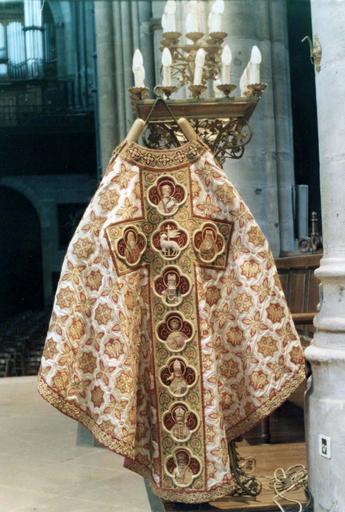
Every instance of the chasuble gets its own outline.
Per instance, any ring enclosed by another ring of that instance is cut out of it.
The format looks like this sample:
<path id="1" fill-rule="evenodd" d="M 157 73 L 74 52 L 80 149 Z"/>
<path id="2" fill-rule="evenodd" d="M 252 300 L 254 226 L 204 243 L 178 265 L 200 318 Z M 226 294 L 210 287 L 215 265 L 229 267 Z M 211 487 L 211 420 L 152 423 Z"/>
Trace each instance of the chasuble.
<path id="1" fill-rule="evenodd" d="M 230 492 L 234 486 L 229 466 L 228 442 L 242 434 L 280 405 L 304 380 L 304 359 L 300 341 L 290 314 L 268 243 L 251 212 L 206 145 L 198 138 L 173 149 L 147 149 L 135 142 L 124 141 L 113 152 L 102 179 L 70 241 L 62 266 L 38 377 L 38 392 L 56 408 L 86 426 L 100 443 L 124 457 L 124 465 L 148 479 L 155 494 L 169 501 L 196 503 L 213 500 Z"/>

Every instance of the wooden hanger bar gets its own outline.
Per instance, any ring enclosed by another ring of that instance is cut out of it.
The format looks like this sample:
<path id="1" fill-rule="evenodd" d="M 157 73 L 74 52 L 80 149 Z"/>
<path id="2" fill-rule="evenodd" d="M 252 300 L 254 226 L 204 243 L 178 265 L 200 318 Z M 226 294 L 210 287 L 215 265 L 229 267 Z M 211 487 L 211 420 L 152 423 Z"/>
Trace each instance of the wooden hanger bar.
<path id="1" fill-rule="evenodd" d="M 153 105 L 145 121 L 141 118 L 137 118 L 132 125 L 128 133 L 127 138 L 127 142 L 136 142 L 144 130 L 145 126 L 147 125 L 153 111 L 160 101 L 165 105 L 168 111 L 173 119 L 177 124 L 187 139 L 188 140 L 196 140 L 198 137 L 195 131 L 192 126 L 186 118 L 182 117 L 177 120 L 164 100 L 158 98 Z"/>
<path id="2" fill-rule="evenodd" d="M 177 120 L 178 125 L 184 134 L 188 141 L 189 140 L 195 140 L 198 138 L 197 134 L 192 126 L 188 121 L 186 118 L 181 117 Z"/>
<path id="3" fill-rule="evenodd" d="M 130 142 L 136 142 L 143 131 L 145 126 L 145 122 L 142 118 L 137 118 L 132 125 L 127 135 L 127 141 Z"/>

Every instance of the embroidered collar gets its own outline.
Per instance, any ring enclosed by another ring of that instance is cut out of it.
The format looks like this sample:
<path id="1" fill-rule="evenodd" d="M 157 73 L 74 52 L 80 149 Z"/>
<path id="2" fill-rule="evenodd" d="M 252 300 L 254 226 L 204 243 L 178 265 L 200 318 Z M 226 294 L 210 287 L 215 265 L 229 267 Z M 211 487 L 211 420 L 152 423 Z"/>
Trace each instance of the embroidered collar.
<path id="1" fill-rule="evenodd" d="M 163 149 L 158 149 L 146 148 L 135 142 L 126 143 L 120 152 L 122 158 L 141 167 L 147 167 L 157 169 L 169 170 L 182 167 L 195 161 L 206 151 L 209 150 L 208 146 L 198 139 L 199 140 L 191 140 L 184 144 L 175 148 Z"/>

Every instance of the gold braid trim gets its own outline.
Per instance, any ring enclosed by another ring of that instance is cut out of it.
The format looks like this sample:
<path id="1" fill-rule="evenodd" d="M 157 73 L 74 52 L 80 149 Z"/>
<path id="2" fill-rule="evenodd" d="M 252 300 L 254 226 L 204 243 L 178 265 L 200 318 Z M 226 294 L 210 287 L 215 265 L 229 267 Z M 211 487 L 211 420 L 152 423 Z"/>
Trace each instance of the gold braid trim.
<path id="1" fill-rule="evenodd" d="M 117 157 L 125 146 L 126 144 L 126 140 L 123 141 L 113 149 L 109 160 L 105 168 L 106 169 L 103 169 L 102 177 L 106 176 L 112 169 L 113 165 L 114 162 Z"/>
<path id="2" fill-rule="evenodd" d="M 147 148 L 140 145 L 133 141 L 125 144 L 120 152 L 120 156 L 127 161 L 144 168 L 148 168 L 150 171 L 155 170 L 162 170 L 166 171 L 178 169 L 195 161 L 204 153 L 209 150 L 208 146 L 198 139 L 196 140 L 190 140 L 181 146 L 165 149 L 161 149 Z"/>
<path id="3" fill-rule="evenodd" d="M 209 502 L 230 494 L 235 490 L 236 484 L 232 481 L 223 484 L 219 484 L 212 489 L 205 491 L 196 491 L 192 489 L 176 490 L 165 490 L 160 488 L 152 481 L 150 473 L 147 469 L 141 467 L 134 461 L 128 461 L 125 466 L 137 472 L 149 480 L 150 485 L 154 493 L 163 500 L 175 502 L 188 503 L 194 503 Z M 304 366 L 301 366 L 297 372 L 291 376 L 289 380 L 276 396 L 272 400 L 268 400 L 257 410 L 234 426 L 229 428 L 227 437 L 229 442 L 243 434 L 249 430 L 258 422 L 270 414 L 286 400 L 297 388 L 302 383 L 305 378 L 305 373 Z"/>
<path id="4" fill-rule="evenodd" d="M 275 396 L 272 400 L 266 400 L 261 406 L 248 416 L 236 424 L 227 428 L 227 437 L 228 441 L 235 439 L 250 430 L 258 422 L 270 414 L 277 408 L 295 391 L 305 378 L 305 371 L 304 366 L 301 366 L 297 372 L 293 374 L 283 387 Z"/>
<path id="5" fill-rule="evenodd" d="M 157 488 L 155 484 L 151 481 L 149 481 L 151 487 L 154 493 L 160 498 L 164 500 L 172 502 L 185 503 L 196 503 L 209 502 L 214 500 L 220 498 L 224 497 L 230 494 L 235 490 L 236 486 L 235 482 L 233 481 L 216 486 L 213 490 L 204 491 L 186 490 L 182 491 L 174 490 L 164 490 Z"/>
<path id="6" fill-rule="evenodd" d="M 157 487 L 156 483 L 152 480 L 152 476 L 150 470 L 136 461 L 127 459 L 124 464 L 125 467 L 139 474 L 149 481 L 150 486 L 154 494 L 165 501 L 184 503 L 199 503 L 212 501 L 215 499 L 221 498 L 233 492 L 238 487 L 230 474 L 229 476 L 229 482 L 218 484 L 212 488 L 206 491 L 205 490 L 185 489 L 164 489 Z"/>
<path id="7" fill-rule="evenodd" d="M 133 458 L 136 450 L 124 441 L 116 439 L 108 433 L 101 429 L 94 419 L 89 416 L 74 404 L 66 400 L 47 384 L 41 375 L 38 376 L 38 392 L 47 402 L 64 414 L 84 425 L 94 436 L 98 442 L 108 448 L 112 451 L 122 456 Z"/>
<path id="8" fill-rule="evenodd" d="M 136 461 L 135 460 L 135 448 L 129 446 L 123 441 L 115 439 L 109 434 L 103 431 L 95 421 L 75 405 L 69 402 L 50 387 L 44 380 L 42 376 L 39 376 L 38 385 L 38 390 L 41 396 L 53 406 L 69 417 L 78 421 L 91 431 L 97 441 L 112 451 L 122 456 L 127 457 L 124 466 L 149 480 L 150 485 L 154 493 L 163 500 L 182 503 L 199 503 L 212 501 L 230 494 L 234 491 L 236 484 L 232 480 L 226 483 L 219 484 L 212 489 L 198 491 L 193 489 L 175 490 L 165 490 L 158 487 L 152 479 L 150 470 Z M 297 388 L 302 383 L 305 378 L 305 371 L 303 366 L 291 378 L 276 396 L 271 401 L 267 400 L 260 408 L 234 426 L 229 428 L 227 437 L 229 442 L 249 430 L 259 421 L 271 413 L 285 401 Z"/>

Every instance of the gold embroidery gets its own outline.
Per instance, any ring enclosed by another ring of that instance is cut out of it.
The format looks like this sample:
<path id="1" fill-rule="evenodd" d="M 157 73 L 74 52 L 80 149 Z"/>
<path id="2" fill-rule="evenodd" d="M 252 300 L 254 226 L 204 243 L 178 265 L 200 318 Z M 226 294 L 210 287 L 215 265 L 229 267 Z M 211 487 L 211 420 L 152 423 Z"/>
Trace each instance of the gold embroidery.
<path id="1" fill-rule="evenodd" d="M 122 231 L 122 237 L 116 240 L 115 245 L 115 251 L 119 258 L 123 260 L 128 266 L 132 267 L 136 267 L 139 263 L 147 245 L 146 237 L 141 233 L 135 225 L 127 225 Z"/>
<path id="2" fill-rule="evenodd" d="M 184 448 L 176 448 L 171 456 L 166 458 L 164 469 L 173 480 L 174 484 L 178 487 L 184 488 L 189 487 L 201 472 L 202 466 L 200 460 L 194 456 L 188 448 L 182 447 Z"/>
<path id="3" fill-rule="evenodd" d="M 165 151 L 147 152 L 148 161 L 153 157 L 156 165 L 149 167 L 140 157 L 135 165 L 126 164 L 128 177 L 122 164 L 125 153 L 121 153 L 119 165 L 111 165 L 109 181 L 113 196 L 104 195 L 106 187 L 95 198 L 93 205 L 95 215 L 85 219 L 80 243 L 72 246 L 50 326 L 50 334 L 41 374 L 51 387 L 40 381 L 39 391 L 51 404 L 88 427 L 101 442 L 117 453 L 127 455 L 126 466 L 149 478 L 155 494 L 171 501 L 197 503 L 226 495 L 234 487 L 228 468 L 225 429 L 229 439 L 241 434 L 276 407 L 295 389 L 304 378 L 302 353 L 287 309 L 280 310 L 276 304 L 284 305 L 274 274 L 265 239 L 261 242 L 253 220 L 234 190 L 231 199 L 231 215 L 224 195 L 212 207 L 213 187 L 221 194 L 226 183 L 222 173 L 200 159 L 194 166 L 176 160 L 177 152 L 185 147 L 167 151 L 173 177 L 167 176 L 167 168 L 159 168 L 159 160 Z M 147 245 L 138 260 L 138 250 L 131 254 L 114 245 L 132 229 L 135 242 L 141 234 Z M 177 250 L 162 250 L 160 235 L 169 232 L 168 225 L 177 232 Z M 167 212 L 157 195 L 150 196 L 149 191 L 165 183 L 171 188 L 166 189 Z M 211 248 L 201 246 L 205 224 L 213 228 Z M 98 238 L 103 232 L 103 223 L 116 221 L 106 235 L 110 250 Z M 126 200 L 113 201 L 127 183 Z M 239 362 L 245 355 L 247 363 L 246 371 Z M 81 346 L 86 350 L 81 354 L 74 349 Z M 194 236 L 201 233 L 200 245 Z M 91 239 L 85 239 L 86 227 Z M 157 235 L 157 225 L 163 229 Z M 229 243 L 234 229 L 234 240 Z M 148 419 L 147 410 L 153 411 Z"/>
<path id="4" fill-rule="evenodd" d="M 177 442 L 187 442 L 195 431 L 199 428 L 200 422 L 198 415 L 193 411 L 189 410 L 188 406 L 182 402 L 177 402 L 172 404 L 167 412 L 163 416 L 163 426 L 166 431 L 170 433 L 173 439 Z"/>
<path id="5" fill-rule="evenodd" d="M 159 225 L 157 230 L 153 232 L 151 240 L 152 247 L 160 254 L 163 259 L 168 260 L 172 260 L 176 259 L 184 248 L 188 245 L 189 239 L 188 233 L 175 221 L 164 221 Z"/>
<path id="6" fill-rule="evenodd" d="M 274 394 L 274 396 L 268 397 L 264 403 L 237 423 L 230 425 L 227 430 L 227 438 L 229 442 L 232 440 L 237 438 L 241 433 L 249 431 L 256 423 L 270 414 L 290 396 L 301 384 L 305 379 L 305 372 L 304 367 L 300 367 L 296 373 L 291 375 L 285 386 Z"/>
<path id="7" fill-rule="evenodd" d="M 41 396 L 53 406 L 68 416 L 82 423 L 87 428 L 88 428 L 99 442 L 111 450 L 123 456 L 135 458 L 135 452 L 134 445 L 130 445 L 127 441 L 118 440 L 108 433 L 104 431 L 102 425 L 98 425 L 95 420 L 87 414 L 74 403 L 72 401 L 67 401 L 65 397 L 60 395 L 50 387 L 46 383 L 42 376 L 39 376 L 38 383 L 38 390 Z"/>
<path id="8" fill-rule="evenodd" d="M 178 168 L 191 163 L 199 158 L 202 154 L 208 150 L 207 146 L 198 140 L 199 141 L 189 141 L 181 146 L 165 150 L 145 148 L 135 142 L 131 142 L 121 149 L 121 157 L 136 164 L 153 168 L 168 170 L 171 168 Z"/>
<path id="9" fill-rule="evenodd" d="M 47 385 L 43 377 L 39 374 L 38 381 L 38 391 L 42 397 L 55 407 L 68 416 L 81 423 L 90 430 L 97 440 L 107 448 L 120 455 L 130 457 L 126 461 L 126 467 L 130 468 L 145 478 L 149 479 L 149 483 L 156 495 L 163 499 L 170 501 L 186 503 L 198 503 L 206 501 L 211 501 L 225 496 L 233 491 L 236 486 L 231 475 L 228 482 L 223 482 L 207 490 L 193 490 L 187 493 L 179 493 L 174 489 L 163 489 L 155 484 L 152 478 L 151 470 L 143 466 L 139 463 L 135 461 L 135 448 L 126 441 L 121 441 L 116 439 L 104 429 L 103 425 L 98 425 L 95 420 L 84 412 L 73 403 L 68 401 Z M 291 375 L 289 380 L 283 388 L 270 400 L 268 399 L 264 404 L 251 414 L 236 424 L 229 426 L 227 438 L 229 442 L 250 429 L 259 421 L 274 411 L 287 397 L 291 395 L 304 380 L 306 375 L 302 366 L 297 373 Z"/>
<path id="10" fill-rule="evenodd" d="M 188 365 L 187 361 L 181 357 L 173 357 L 168 360 L 166 365 L 161 368 L 160 375 L 160 379 L 163 385 L 166 386 L 171 394 L 176 397 L 182 397 L 186 395 L 189 389 L 195 385 L 198 378 L 198 374 L 194 368 Z"/>
<path id="11" fill-rule="evenodd" d="M 84 338 L 85 336 L 85 332 L 84 319 L 82 315 L 78 314 L 74 314 L 68 321 L 67 332 L 68 339 L 72 347 L 77 348 Z"/>
<path id="12" fill-rule="evenodd" d="M 216 225 L 212 222 L 208 222 L 203 224 L 201 228 L 194 233 L 193 240 L 194 246 L 197 253 L 202 262 L 207 263 L 211 263 L 216 260 L 219 255 L 224 251 L 225 247 L 225 242 L 224 238 L 219 231 Z"/>
<path id="13" fill-rule="evenodd" d="M 148 201 L 152 206 L 156 207 L 158 212 L 162 215 L 167 216 L 175 214 L 180 206 L 184 203 L 187 198 L 187 193 L 185 187 L 175 182 L 174 178 L 167 176 L 161 176 L 156 180 L 155 184 L 148 189 L 147 196 Z"/>
<path id="14" fill-rule="evenodd" d="M 143 170 L 141 174 L 143 198 L 145 202 L 142 207 L 144 218 L 123 220 L 118 224 L 111 225 L 106 230 L 108 241 L 120 239 L 128 226 L 132 226 L 134 221 L 147 238 L 148 246 L 141 257 L 141 264 L 147 267 L 149 279 L 149 287 L 154 293 L 150 294 L 150 304 L 152 323 L 152 334 L 153 362 L 155 367 L 156 397 L 158 405 L 159 455 L 163 466 L 163 459 L 174 449 L 174 443 L 181 442 L 163 427 L 163 414 L 168 411 L 175 397 L 183 399 L 190 412 L 188 414 L 191 436 L 188 440 L 195 456 L 205 461 L 205 449 L 204 428 L 194 428 L 192 419 L 203 417 L 202 385 L 198 377 L 201 371 L 199 348 L 199 341 L 195 335 L 197 323 L 196 301 L 193 294 L 195 253 L 189 242 L 189 236 L 193 234 L 193 227 L 199 225 L 191 217 L 191 203 L 185 200 L 189 197 L 189 168 L 182 169 L 174 175 L 175 195 L 179 204 L 174 215 L 174 220 L 165 220 L 158 224 L 162 214 L 156 198 L 150 197 L 147 191 L 158 184 L 163 184 L 167 177 L 163 175 L 163 183 L 150 171 Z M 193 476 L 193 488 L 206 488 L 206 466 L 201 464 L 199 473 Z M 120 274 L 125 273 L 116 252 L 116 267 Z M 179 306 L 180 311 L 169 311 L 169 308 Z M 184 350 L 183 357 L 171 357 L 172 354 L 181 354 Z M 163 481 L 161 485 L 170 487 L 171 483 Z M 166 262 L 176 262 L 176 264 L 166 265 Z M 159 226 L 153 233 L 153 225 Z M 175 430 L 178 437 L 179 426 Z"/>
<path id="15" fill-rule="evenodd" d="M 164 304 L 170 307 L 180 305 L 184 297 L 190 293 L 192 286 L 189 277 L 181 273 L 178 267 L 174 265 L 169 265 L 163 269 L 161 274 L 154 279 L 154 292 L 163 300 Z"/>
<path id="16" fill-rule="evenodd" d="M 180 312 L 175 311 L 167 313 L 163 321 L 157 325 L 157 336 L 160 341 L 165 344 L 168 349 L 173 352 L 179 352 L 185 348 L 186 343 L 192 339 L 194 335 L 194 328 L 192 324 L 184 318 Z"/>

